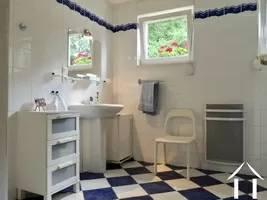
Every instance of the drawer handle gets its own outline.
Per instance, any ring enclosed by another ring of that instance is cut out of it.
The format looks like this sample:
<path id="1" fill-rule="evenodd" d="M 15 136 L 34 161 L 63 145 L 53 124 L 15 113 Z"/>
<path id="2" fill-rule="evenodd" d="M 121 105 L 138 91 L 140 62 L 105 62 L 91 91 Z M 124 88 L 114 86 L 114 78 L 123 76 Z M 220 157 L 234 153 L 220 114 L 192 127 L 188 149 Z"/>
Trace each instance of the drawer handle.
<path id="1" fill-rule="evenodd" d="M 67 162 L 57 166 L 57 170 L 67 167 L 75 163 L 73 162 L 69 161 L 71 162 Z"/>
<path id="2" fill-rule="evenodd" d="M 70 137 L 60 140 L 57 141 L 57 144 L 65 143 L 73 140 L 73 138 L 71 137 Z"/>

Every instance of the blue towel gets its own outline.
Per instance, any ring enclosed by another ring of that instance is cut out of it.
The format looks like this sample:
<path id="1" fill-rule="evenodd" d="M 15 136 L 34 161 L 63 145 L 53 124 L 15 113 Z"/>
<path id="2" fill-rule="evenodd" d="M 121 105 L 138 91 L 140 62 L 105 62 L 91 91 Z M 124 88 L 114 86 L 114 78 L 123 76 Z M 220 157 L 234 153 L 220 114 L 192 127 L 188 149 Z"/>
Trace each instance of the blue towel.
<path id="1" fill-rule="evenodd" d="M 159 93 L 159 82 L 143 82 L 142 86 L 142 90 L 141 94 L 140 101 L 138 109 L 142 111 L 146 114 L 151 115 L 153 116 L 157 114 L 158 99 Z"/>

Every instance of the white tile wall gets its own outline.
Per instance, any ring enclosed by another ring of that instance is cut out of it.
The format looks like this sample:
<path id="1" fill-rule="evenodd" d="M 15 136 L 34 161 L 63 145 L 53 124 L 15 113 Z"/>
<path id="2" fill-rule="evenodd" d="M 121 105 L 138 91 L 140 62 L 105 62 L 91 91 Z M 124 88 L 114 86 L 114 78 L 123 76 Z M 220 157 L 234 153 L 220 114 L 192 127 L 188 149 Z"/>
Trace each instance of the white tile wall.
<path id="1" fill-rule="evenodd" d="M 266 125 L 267 127 L 267 110 L 262 109 L 261 112 L 261 126 L 265 127 Z"/>
<path id="2" fill-rule="evenodd" d="M 102 52 L 103 66 L 104 71 L 113 71 L 105 68 L 112 67 L 109 65 L 111 56 L 108 48 L 111 42 L 107 42 L 106 38 L 110 38 L 111 33 L 104 28 L 100 28 L 96 24 L 52 0 L 45 1 L 37 0 L 12 0 L 13 6 L 9 9 L 11 10 L 10 19 L 10 36 L 13 38 L 10 41 L 10 56 L 9 66 L 13 68 L 10 77 L 13 78 L 12 86 L 13 94 L 12 111 L 17 111 L 25 103 L 31 103 L 34 97 L 41 96 L 48 98 L 49 90 L 56 89 L 63 91 L 67 102 L 72 103 L 73 99 L 76 101 L 79 97 L 79 101 L 91 95 L 97 95 L 95 90 L 90 94 L 91 89 L 87 88 L 94 88 L 93 85 L 81 90 L 74 84 L 65 84 L 61 85 L 60 81 L 56 80 L 51 80 L 49 75 L 53 72 L 60 72 L 62 66 L 66 67 L 67 63 L 67 32 L 68 28 L 89 28 L 92 32 L 95 39 L 100 41 L 107 50 Z M 95 4 L 87 1 L 77 1 L 81 4 L 111 22 L 111 6 L 106 0 L 102 0 Z M 17 27 L 21 22 L 27 25 L 27 31 L 22 31 Z M 16 97 L 26 92 L 22 100 L 18 101 Z M 76 95 L 76 98 L 68 98 L 73 91 Z M 104 78 L 110 76 L 110 73 Z M 99 11 L 99 3 L 101 8 Z"/>
<path id="3" fill-rule="evenodd" d="M 52 100 L 49 94 L 51 90 L 59 90 L 59 91 L 68 104 L 76 103 L 90 96 L 96 96 L 96 92 L 101 89 L 94 84 L 74 83 L 65 82 L 63 85 L 59 79 L 51 80 L 51 72 L 60 73 L 62 67 L 67 67 L 67 36 L 69 28 L 77 28 L 81 29 L 88 28 L 92 33 L 95 39 L 101 42 L 103 50 L 101 53 L 101 69 L 107 73 L 102 74 L 104 78 L 110 78 L 112 74 L 111 65 L 112 52 L 110 48 L 112 43 L 111 38 L 112 33 L 67 8 L 62 5 L 58 4 L 56 0 L 11 0 L 9 22 L 9 62 L 8 60 L 9 71 L 8 75 L 9 79 L 9 95 L 8 93 L 9 105 L 8 110 L 10 115 L 9 124 L 9 162 L 10 166 L 9 179 L 9 184 L 10 188 L 9 193 L 11 200 L 15 200 L 15 179 L 14 175 L 15 157 L 16 129 L 12 128 L 17 124 L 15 120 L 10 119 L 16 117 L 12 114 L 19 110 L 27 110 L 32 108 L 33 100 L 34 97 L 43 97 L 47 99 L 47 104 Z M 81 0 L 77 0 L 82 6 L 95 13 L 108 21 L 112 21 L 112 5 L 106 0 L 93 1 Z M 4 7 L 0 6 L 0 24 L 6 22 L 3 17 L 7 16 Z M 107 93 L 105 101 L 110 102 L 112 99 L 112 87 Z M 27 26 L 27 30 L 21 31 L 18 26 L 22 22 Z"/>
<path id="4" fill-rule="evenodd" d="M 257 12 L 247 12 L 242 14 L 217 17 L 195 21 L 195 48 L 196 74 L 193 76 L 186 76 L 185 71 L 186 65 L 140 66 L 136 67 L 136 32 L 132 31 L 125 33 L 118 33 L 114 35 L 114 59 L 113 63 L 114 93 L 114 101 L 117 103 L 125 104 L 125 111 L 133 113 L 135 121 L 134 130 L 134 155 L 137 160 L 153 161 L 153 139 L 163 134 L 163 122 L 167 112 L 172 108 L 183 107 L 188 107 L 195 110 L 197 117 L 197 141 L 202 153 L 204 153 L 203 112 L 205 104 L 210 103 L 244 103 L 247 114 L 246 131 L 247 137 L 246 160 L 250 162 L 252 166 L 263 173 L 267 168 L 263 168 L 261 164 L 261 159 L 266 149 L 263 143 L 261 127 L 267 126 L 267 94 L 265 95 L 267 88 L 265 83 L 267 75 L 253 71 L 252 64 L 257 54 Z M 186 1 L 169 0 L 167 3 L 159 1 L 152 2 L 148 0 L 134 2 L 128 2 L 114 8 L 114 21 L 119 24 L 137 20 L 137 15 L 191 4 L 191 1 Z M 138 78 L 147 79 L 157 79 L 165 81 L 161 84 L 160 99 L 160 111 L 159 116 L 153 117 L 146 116 L 137 110 L 141 88 L 137 83 Z M 212 8 L 217 8 L 229 5 L 234 5 L 252 1 L 246 0 L 233 1 L 215 0 L 206 0 L 202 1 L 196 1 L 196 10 L 204 10 Z M 183 156 L 183 148 L 173 148 L 169 149 L 169 162 L 176 164 L 184 163 Z M 213 165 L 203 161 L 204 154 L 201 154 L 203 167 L 219 169 L 227 171 L 233 171 L 234 167 L 227 167 L 219 165 Z"/>
<path id="5" fill-rule="evenodd" d="M 255 110 L 254 108 L 253 113 L 253 118 L 252 125 L 258 127 L 261 125 L 261 110 L 259 109 Z M 257 95 L 261 95 L 259 94 L 261 93 L 257 94 Z"/>
<path id="6" fill-rule="evenodd" d="M 250 12 L 234 15 L 195 21 L 195 47 L 196 75 L 189 77 L 184 74 L 186 65 L 162 66 L 150 66 L 136 67 L 136 32 L 132 31 L 120 33 L 113 35 L 104 29 L 60 5 L 54 0 L 10 0 L 9 52 L 8 71 L 9 85 L 9 132 L 10 178 L 10 200 L 14 199 L 15 184 L 14 180 L 15 152 L 14 144 L 16 140 L 14 124 L 15 118 L 14 112 L 31 105 L 33 98 L 42 96 L 48 99 L 50 90 L 57 89 L 61 91 L 68 104 L 75 103 L 91 95 L 95 94 L 98 89 L 93 85 L 88 86 L 84 83 L 73 84 L 69 83 L 63 84 L 58 80 L 51 80 L 49 74 L 54 71 L 60 71 L 61 67 L 67 64 L 66 46 L 68 28 L 89 28 L 96 39 L 102 42 L 102 78 L 109 78 L 113 75 L 113 84 L 105 88 L 105 97 L 106 101 L 125 104 L 124 111 L 133 113 L 135 118 L 134 131 L 134 155 L 137 160 L 153 161 L 153 139 L 163 134 L 164 117 L 170 109 L 180 107 L 189 107 L 195 110 L 197 117 L 197 141 L 201 159 L 204 158 L 203 108 L 206 103 L 226 103 L 241 102 L 245 104 L 248 114 L 247 129 L 247 159 L 249 163 L 263 174 L 267 176 L 267 78 L 267 72 L 253 72 L 252 63 L 257 53 L 257 17 L 256 12 Z M 121 24 L 136 21 L 136 15 L 190 4 L 190 2 L 173 0 L 152 2 L 147 0 L 122 4 L 113 7 L 105 0 L 92 1 L 76 0 L 83 6 L 93 11 L 98 15 L 111 21 L 114 15 L 114 24 Z M 141 89 L 137 82 L 138 78 L 165 80 L 161 87 L 160 112 L 157 117 L 148 117 L 139 112 L 137 108 Z M 234 2 L 229 0 L 204 0 L 197 1 L 196 10 L 202 10 L 247 2 L 251 0 L 239 0 Z M 184 164 L 183 147 L 169 147 L 168 161 L 172 164 Z M 228 168 L 203 162 L 203 167 L 230 171 L 234 168 Z M 0 5 L 0 24 L 6 22 L 7 15 L 4 8 Z M 23 32 L 19 30 L 18 26 L 22 21 L 28 28 Z M 198 166 L 197 154 L 193 153 L 193 165 Z M 1 166 L 0 168 L 0 181 L 1 177 Z"/>
<path id="7" fill-rule="evenodd" d="M 253 143 L 260 143 L 260 142 L 263 138 L 261 140 L 261 127 L 251 126 L 249 127 L 253 130 L 251 130 L 251 134 L 249 134 L 248 140 Z"/>
<path id="8" fill-rule="evenodd" d="M 7 148 L 7 127 L 6 129 L 8 110 L 8 63 L 8 35 L 8 30 L 9 8 L 9 1 L 5 0 L 0 2 L 0 58 L 1 62 L 0 73 L 0 89 L 1 93 L 0 108 L 0 116 L 1 120 L 0 125 L 0 199 L 7 200 L 8 190 L 8 178 L 7 173 L 8 169 Z"/>

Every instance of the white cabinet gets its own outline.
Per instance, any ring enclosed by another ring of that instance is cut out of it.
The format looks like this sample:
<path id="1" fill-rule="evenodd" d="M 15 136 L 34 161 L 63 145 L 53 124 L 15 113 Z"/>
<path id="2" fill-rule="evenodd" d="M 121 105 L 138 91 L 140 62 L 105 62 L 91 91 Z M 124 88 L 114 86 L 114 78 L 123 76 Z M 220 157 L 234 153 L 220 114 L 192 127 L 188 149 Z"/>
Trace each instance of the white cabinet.
<path id="1" fill-rule="evenodd" d="M 107 160 L 110 162 L 121 163 L 126 160 L 132 158 L 132 118 L 133 118 L 131 114 L 119 114 L 115 117 L 114 117 L 107 122 L 107 124 L 111 128 L 107 130 Z"/>
<path id="2" fill-rule="evenodd" d="M 77 193 L 79 189 L 79 163 L 80 150 L 79 143 L 80 139 L 79 114 L 72 112 L 18 112 L 18 120 L 17 131 L 18 135 L 17 140 L 17 177 L 18 199 L 22 198 L 21 191 L 26 191 L 44 196 L 44 200 L 51 200 L 53 194 L 72 185 Z"/>

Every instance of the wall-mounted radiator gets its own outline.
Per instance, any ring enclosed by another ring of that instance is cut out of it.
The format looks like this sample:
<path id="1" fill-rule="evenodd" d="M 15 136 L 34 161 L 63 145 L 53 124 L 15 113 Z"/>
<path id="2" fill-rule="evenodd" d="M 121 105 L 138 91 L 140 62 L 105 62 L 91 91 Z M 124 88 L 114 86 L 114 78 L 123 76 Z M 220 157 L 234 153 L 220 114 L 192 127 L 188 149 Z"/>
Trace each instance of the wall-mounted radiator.
<path id="1" fill-rule="evenodd" d="M 211 162 L 225 164 L 239 164 L 244 162 L 245 154 L 245 121 L 243 104 L 207 104 L 206 107 L 204 120 L 205 122 L 205 132 L 206 160 Z"/>

